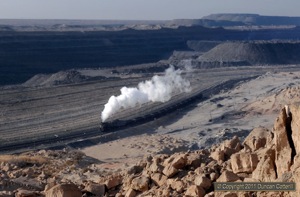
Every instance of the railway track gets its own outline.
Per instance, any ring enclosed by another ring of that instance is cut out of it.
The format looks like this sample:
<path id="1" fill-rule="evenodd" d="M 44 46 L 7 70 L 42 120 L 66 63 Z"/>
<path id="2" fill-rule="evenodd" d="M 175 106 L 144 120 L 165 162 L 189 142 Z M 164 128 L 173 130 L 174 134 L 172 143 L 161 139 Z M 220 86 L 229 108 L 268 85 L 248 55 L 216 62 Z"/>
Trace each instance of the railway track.
<path id="1" fill-rule="evenodd" d="M 76 131 L 68 133 L 64 133 L 59 135 L 55 135 L 51 134 L 42 136 L 34 139 L 25 139 L 22 141 L 17 141 L 6 144 L 0 144 L 0 153 L 8 153 L 21 152 L 25 150 L 31 149 L 48 148 L 58 146 L 65 146 L 71 143 L 77 142 L 78 140 L 82 141 L 87 140 L 93 137 L 104 135 L 108 133 L 124 129 L 130 127 L 145 123 L 161 117 L 173 112 L 178 109 L 184 108 L 185 107 L 196 101 L 204 100 L 212 95 L 217 93 L 225 88 L 231 88 L 239 82 L 249 80 L 258 76 L 254 76 L 250 77 L 245 77 L 224 81 L 220 83 L 214 84 L 204 89 L 195 90 L 195 91 L 187 95 L 182 94 L 175 99 L 160 105 L 150 106 L 151 110 L 149 111 L 145 110 L 146 113 L 139 114 L 134 111 L 130 112 L 134 115 L 119 117 L 117 119 L 111 120 L 103 125 L 102 126 L 102 132 L 100 129 L 100 116 L 99 119 L 99 123 L 98 128 L 94 127 L 86 127 Z"/>

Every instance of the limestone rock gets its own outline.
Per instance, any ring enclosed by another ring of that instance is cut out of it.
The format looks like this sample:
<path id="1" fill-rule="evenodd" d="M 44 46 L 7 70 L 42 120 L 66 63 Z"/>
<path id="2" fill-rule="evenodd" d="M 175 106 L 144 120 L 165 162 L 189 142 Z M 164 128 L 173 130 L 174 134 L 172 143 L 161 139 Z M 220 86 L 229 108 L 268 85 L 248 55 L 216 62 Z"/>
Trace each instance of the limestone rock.
<path id="1" fill-rule="evenodd" d="M 186 165 L 191 167 L 195 169 L 199 167 L 201 164 L 201 155 L 194 153 L 189 153 L 187 156 L 187 160 Z"/>
<path id="2" fill-rule="evenodd" d="M 165 160 L 164 165 L 165 166 L 167 166 L 171 164 L 174 168 L 179 169 L 183 169 L 181 168 L 185 167 L 187 161 L 187 157 L 186 154 L 177 154 L 173 155 L 169 158 Z"/>
<path id="3" fill-rule="evenodd" d="M 193 185 L 189 187 L 185 193 L 186 196 L 193 197 L 203 197 L 205 196 L 205 192 L 203 188 L 199 186 Z"/>
<path id="4" fill-rule="evenodd" d="M 155 173 L 151 175 L 151 179 L 156 185 L 161 187 L 161 186 L 165 184 L 167 180 L 167 177 L 164 175 L 159 173 Z"/>
<path id="5" fill-rule="evenodd" d="M 178 169 L 175 168 L 175 166 L 174 168 L 172 164 L 167 165 L 164 169 L 163 172 L 163 174 L 164 174 L 169 178 L 173 177 L 174 175 L 178 173 Z"/>
<path id="6" fill-rule="evenodd" d="M 300 152 L 300 118 L 300 105 L 298 104 L 294 104 L 289 107 L 290 114 L 289 115 L 293 116 L 291 117 L 292 121 L 291 122 L 292 138 L 295 148 L 296 153 L 299 154 Z"/>
<path id="7" fill-rule="evenodd" d="M 238 137 L 236 136 L 235 135 L 232 139 L 224 141 L 219 147 L 217 150 L 218 151 L 224 151 L 225 159 L 225 160 L 229 159 L 231 155 L 241 150 L 242 148 L 242 146 Z"/>
<path id="8" fill-rule="evenodd" d="M 175 157 L 173 161 L 172 162 L 172 166 L 177 169 L 181 169 L 185 167 L 186 163 L 187 160 L 185 155 L 183 156 L 180 155 L 180 156 Z"/>
<path id="9" fill-rule="evenodd" d="M 80 191 L 76 185 L 72 184 L 60 184 L 53 187 L 47 191 L 45 192 L 45 196 L 48 197 L 80 197 L 82 196 L 82 192 Z"/>
<path id="10" fill-rule="evenodd" d="M 137 174 L 143 171 L 143 166 L 138 165 L 134 165 L 127 170 L 127 174 Z"/>
<path id="11" fill-rule="evenodd" d="M 278 118 L 276 120 L 274 125 L 274 129 L 273 134 L 274 132 L 275 152 L 275 165 L 276 163 L 278 177 L 279 177 L 285 172 L 290 170 L 291 164 L 292 153 L 292 149 L 290 146 L 288 138 L 287 129 L 286 127 L 288 123 L 288 119 L 285 108 L 284 110 L 283 108 L 280 113 Z"/>
<path id="12" fill-rule="evenodd" d="M 36 197 L 37 196 L 35 192 L 27 190 L 20 189 L 20 191 L 19 189 L 15 195 L 15 197 Z"/>
<path id="13" fill-rule="evenodd" d="M 234 173 L 230 171 L 226 170 L 225 170 L 217 180 L 217 182 L 234 182 L 238 180 L 240 180 L 240 178 Z"/>
<path id="14" fill-rule="evenodd" d="M 58 184 L 54 181 L 53 181 L 49 183 L 45 186 L 44 192 L 45 191 L 46 191 L 50 189 L 56 185 Z"/>
<path id="15" fill-rule="evenodd" d="M 154 172 L 162 172 L 163 168 L 164 167 L 157 162 L 153 162 L 149 167 L 149 169 L 148 167 L 149 171 Z"/>
<path id="16" fill-rule="evenodd" d="M 219 162 L 224 162 L 225 158 L 225 155 L 223 150 L 217 150 L 213 152 L 212 152 L 210 156 L 211 158 Z"/>
<path id="17" fill-rule="evenodd" d="M 144 176 L 140 176 L 142 177 L 137 177 L 132 180 L 131 184 L 131 188 L 138 191 L 142 191 L 143 192 L 148 190 L 149 188 L 149 178 L 148 178 Z"/>
<path id="18" fill-rule="evenodd" d="M 268 144 L 270 144 L 273 138 L 273 135 L 271 131 L 266 128 L 260 127 L 258 128 L 254 128 L 251 132 L 245 139 L 243 143 L 245 150 L 248 151 L 253 152 L 259 149 L 264 147 Z"/>
<path id="19" fill-rule="evenodd" d="M 84 190 L 89 192 L 95 195 L 100 196 L 104 196 L 105 192 L 105 185 L 101 184 L 97 184 L 92 182 L 88 182 L 85 187 Z"/>
<path id="20" fill-rule="evenodd" d="M 108 177 L 108 178 L 105 182 L 106 187 L 109 189 L 110 189 L 117 186 L 121 184 L 122 180 L 123 179 L 119 176 L 110 176 L 112 177 Z"/>
<path id="21" fill-rule="evenodd" d="M 137 192 L 130 188 L 127 192 L 126 191 L 125 197 L 135 197 L 137 194 Z"/>
<path id="22" fill-rule="evenodd" d="M 210 188 L 212 184 L 211 180 L 206 177 L 202 176 L 199 176 L 199 175 L 195 177 L 195 182 L 194 180 L 195 185 L 199 186 L 206 190 Z"/>
<path id="23" fill-rule="evenodd" d="M 231 166 L 234 173 L 242 173 L 240 172 L 251 173 L 256 168 L 259 161 L 258 162 L 258 158 L 257 154 L 253 153 L 243 152 L 238 152 L 240 153 L 236 153 L 231 156 Z"/>
<path id="24" fill-rule="evenodd" d="M 169 184 L 173 190 L 177 191 L 178 193 L 182 193 L 185 188 L 185 185 L 183 181 L 177 180 L 172 180 Z"/>
<path id="25" fill-rule="evenodd" d="M 277 177 L 276 178 L 275 160 L 275 150 L 274 150 L 270 148 L 265 153 L 264 158 L 263 156 L 257 165 L 256 169 L 254 170 L 252 174 L 252 178 L 265 182 L 270 182 L 274 181 Z"/>

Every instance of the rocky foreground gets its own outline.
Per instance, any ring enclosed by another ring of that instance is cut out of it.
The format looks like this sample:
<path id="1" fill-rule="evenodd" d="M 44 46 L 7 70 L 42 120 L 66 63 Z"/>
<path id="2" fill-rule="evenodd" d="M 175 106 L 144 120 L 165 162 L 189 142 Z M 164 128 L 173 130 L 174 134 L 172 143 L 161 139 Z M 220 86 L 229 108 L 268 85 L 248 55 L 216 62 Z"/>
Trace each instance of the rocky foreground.
<path id="1" fill-rule="evenodd" d="M 243 142 L 236 137 L 208 149 L 186 152 L 179 152 L 171 155 L 163 154 L 146 156 L 134 166 L 120 171 L 112 171 L 98 167 L 101 161 L 88 157 L 79 151 L 69 150 L 54 151 L 50 150 L 43 150 L 36 152 L 30 152 L 19 155 L 0 155 L 0 196 L 34 197 L 36 196 L 57 197 L 106 196 L 132 197 L 137 196 L 207 196 L 227 197 L 244 196 L 300 196 L 300 187 L 296 186 L 297 192 L 214 192 L 213 182 L 293 182 L 297 184 L 300 180 L 300 132 L 300 104 L 286 106 L 281 110 L 272 130 L 262 127 L 254 129 Z"/>

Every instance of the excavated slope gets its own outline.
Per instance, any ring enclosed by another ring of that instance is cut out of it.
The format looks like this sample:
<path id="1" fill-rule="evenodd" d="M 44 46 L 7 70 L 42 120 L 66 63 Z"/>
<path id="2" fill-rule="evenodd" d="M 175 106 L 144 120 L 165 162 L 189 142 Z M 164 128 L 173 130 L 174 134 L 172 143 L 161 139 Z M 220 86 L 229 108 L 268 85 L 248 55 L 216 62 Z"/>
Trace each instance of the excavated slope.
<path id="1" fill-rule="evenodd" d="M 228 42 L 222 43 L 218 45 L 198 58 L 199 61 L 204 62 L 235 63 L 240 62 L 241 65 L 246 64 L 246 65 L 263 64 L 295 64 L 300 63 L 300 42 L 284 41 L 252 41 L 250 42 Z"/>

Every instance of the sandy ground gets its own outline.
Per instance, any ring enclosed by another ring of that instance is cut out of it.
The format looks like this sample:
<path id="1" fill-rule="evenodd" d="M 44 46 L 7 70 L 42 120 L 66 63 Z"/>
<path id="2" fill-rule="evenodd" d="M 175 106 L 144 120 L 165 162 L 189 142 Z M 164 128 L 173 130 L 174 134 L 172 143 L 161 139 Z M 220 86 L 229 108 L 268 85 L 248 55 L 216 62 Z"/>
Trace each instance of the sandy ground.
<path id="1" fill-rule="evenodd" d="M 108 168 L 112 167 L 115 168 L 129 166 L 145 155 L 160 153 L 169 153 L 177 151 L 207 147 L 236 135 L 243 139 L 254 128 L 260 126 L 271 128 L 280 108 L 287 104 L 300 101 L 299 91 L 300 83 L 300 72 L 290 72 L 270 73 L 270 72 L 253 80 L 238 84 L 234 89 L 228 90 L 213 96 L 206 101 L 197 103 L 194 108 L 175 112 L 172 118 L 167 118 L 157 121 L 158 126 L 149 133 L 121 138 L 117 140 L 82 149 L 87 155 L 98 159 L 104 162 L 102 165 Z"/>

